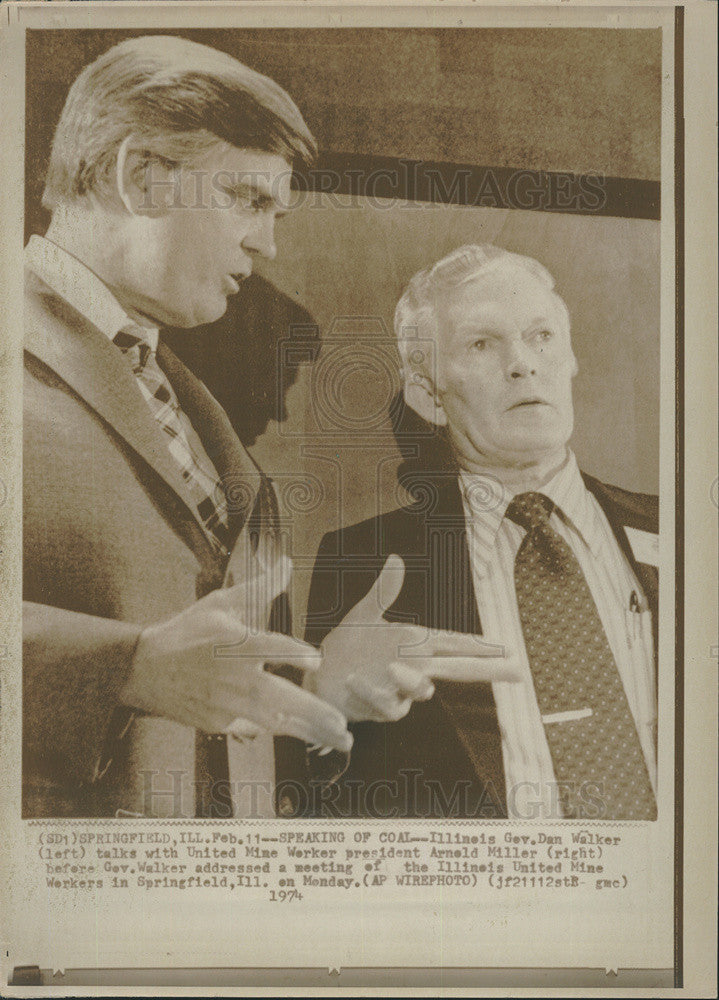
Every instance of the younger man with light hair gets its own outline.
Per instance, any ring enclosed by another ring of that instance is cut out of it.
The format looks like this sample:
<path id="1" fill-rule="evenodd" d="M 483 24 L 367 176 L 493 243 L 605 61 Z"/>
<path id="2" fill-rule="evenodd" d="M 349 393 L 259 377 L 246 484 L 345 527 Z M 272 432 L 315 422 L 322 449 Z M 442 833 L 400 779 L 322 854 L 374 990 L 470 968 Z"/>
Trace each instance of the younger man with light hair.
<path id="1" fill-rule="evenodd" d="M 43 203 L 53 214 L 46 237 L 33 236 L 27 246 L 24 417 L 24 815 L 233 815 L 230 777 L 259 781 L 273 776 L 271 737 L 239 749 L 239 771 L 231 775 L 224 733 L 242 716 L 245 733 L 289 734 L 340 748 L 350 743 L 343 715 L 299 687 L 262 669 L 266 662 L 316 666 L 317 654 L 301 642 L 271 630 L 271 606 L 287 585 L 288 563 L 279 550 L 275 493 L 234 434 L 224 412 L 207 390 L 158 337 L 161 325 L 189 328 L 218 319 L 258 256 L 275 257 L 274 223 L 287 209 L 293 163 L 314 157 L 315 142 L 294 102 L 277 84 L 220 51 L 177 37 L 148 36 L 123 40 L 84 69 L 69 92 L 54 138 Z"/>

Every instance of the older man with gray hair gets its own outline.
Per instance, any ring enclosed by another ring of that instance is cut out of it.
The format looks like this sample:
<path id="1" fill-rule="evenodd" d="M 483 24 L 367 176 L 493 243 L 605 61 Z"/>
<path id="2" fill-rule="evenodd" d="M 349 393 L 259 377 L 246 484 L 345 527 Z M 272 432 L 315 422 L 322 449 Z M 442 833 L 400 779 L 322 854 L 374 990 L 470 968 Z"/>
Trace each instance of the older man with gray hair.
<path id="1" fill-rule="evenodd" d="M 636 819 L 656 818 L 656 724 L 657 500 L 606 485 L 580 472 L 568 443 L 573 429 L 572 380 L 578 369 L 571 345 L 569 313 L 548 271 L 536 260 L 490 245 L 462 247 L 412 278 L 396 309 L 395 325 L 403 372 L 405 401 L 430 425 L 438 426 L 449 447 L 446 469 L 428 468 L 414 482 L 416 502 L 323 539 L 310 592 L 307 638 L 318 645 L 345 605 L 355 604 L 381 567 L 403 560 L 406 575 L 386 618 L 481 635 L 508 651 L 520 679 L 457 683 L 437 675 L 432 697 L 420 702 L 358 654 L 353 662 L 327 661 L 313 677 L 314 690 L 345 712 L 353 724 L 354 748 L 340 780 L 333 805 L 356 815 L 394 815 Z M 365 676 L 361 701 L 357 700 L 357 678 Z"/>

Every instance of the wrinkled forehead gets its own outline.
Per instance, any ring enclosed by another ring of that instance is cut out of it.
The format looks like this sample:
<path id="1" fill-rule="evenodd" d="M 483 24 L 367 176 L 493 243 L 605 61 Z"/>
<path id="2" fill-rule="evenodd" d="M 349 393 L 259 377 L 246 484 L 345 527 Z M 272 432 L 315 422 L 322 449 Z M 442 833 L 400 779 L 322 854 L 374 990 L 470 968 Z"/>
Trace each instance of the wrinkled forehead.
<path id="1" fill-rule="evenodd" d="M 540 321 L 553 322 L 569 335 L 569 315 L 563 300 L 543 279 L 510 260 L 501 260 L 481 270 L 462 284 L 438 290 L 435 302 L 438 331 L 443 338 L 459 332 L 466 327 L 476 328 L 481 327 L 504 329 L 525 329 Z"/>

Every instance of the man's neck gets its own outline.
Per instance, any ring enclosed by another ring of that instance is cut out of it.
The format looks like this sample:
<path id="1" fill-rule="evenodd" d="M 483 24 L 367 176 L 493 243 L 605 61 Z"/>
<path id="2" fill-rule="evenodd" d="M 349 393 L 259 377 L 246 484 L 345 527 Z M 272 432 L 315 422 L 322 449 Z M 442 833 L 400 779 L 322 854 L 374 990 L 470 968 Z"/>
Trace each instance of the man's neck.
<path id="1" fill-rule="evenodd" d="M 97 214 L 80 208 L 74 211 L 59 211 L 54 214 L 45 237 L 76 258 L 105 284 L 125 311 L 130 319 L 142 326 L 155 327 L 159 325 L 150 317 L 136 310 L 132 301 L 124 294 L 121 286 L 113 278 L 121 271 L 123 254 L 120 243 L 115 239 L 112 228 L 103 221 L 98 223 Z"/>
<path id="2" fill-rule="evenodd" d="M 112 252 L 112 241 L 105 227 L 101 225 L 91 212 L 82 209 L 78 209 L 73 212 L 66 210 L 56 210 L 45 235 L 47 239 L 78 260 L 109 287 L 110 283 L 107 279 L 109 270 L 108 259 Z"/>
<path id="3" fill-rule="evenodd" d="M 512 494 L 540 491 L 569 461 L 569 450 L 566 446 L 537 461 L 525 464 L 507 465 L 478 461 L 466 462 L 460 456 L 459 463 L 462 471 L 472 475 L 487 475 L 499 480 L 508 492 Z"/>

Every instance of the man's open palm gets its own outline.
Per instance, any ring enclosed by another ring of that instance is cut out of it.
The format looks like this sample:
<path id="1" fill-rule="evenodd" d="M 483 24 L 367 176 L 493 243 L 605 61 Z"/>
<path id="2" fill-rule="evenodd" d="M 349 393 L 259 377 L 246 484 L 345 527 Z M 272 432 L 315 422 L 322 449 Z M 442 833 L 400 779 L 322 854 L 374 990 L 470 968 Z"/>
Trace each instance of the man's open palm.
<path id="1" fill-rule="evenodd" d="M 341 711 L 349 721 L 395 721 L 407 714 L 414 700 L 427 700 L 433 696 L 432 678 L 463 682 L 519 680 L 519 672 L 504 646 L 490 643 L 480 636 L 387 622 L 383 615 L 397 599 L 404 581 L 405 565 L 398 555 L 390 555 L 379 576 L 368 593 L 327 636 L 322 645 L 322 665 L 309 679 L 310 689 Z"/>

